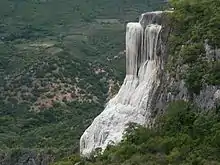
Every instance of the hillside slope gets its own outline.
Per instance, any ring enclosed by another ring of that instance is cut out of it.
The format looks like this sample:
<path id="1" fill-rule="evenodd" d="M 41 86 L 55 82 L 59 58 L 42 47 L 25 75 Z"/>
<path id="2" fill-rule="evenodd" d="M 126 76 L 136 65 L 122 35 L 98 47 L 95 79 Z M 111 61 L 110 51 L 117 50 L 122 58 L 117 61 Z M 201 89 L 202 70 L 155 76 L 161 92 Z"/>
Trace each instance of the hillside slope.
<path id="1" fill-rule="evenodd" d="M 124 24 L 129 20 L 136 20 L 138 15 L 145 11 L 151 11 L 160 6 L 161 0 L 149 1 L 139 0 L 135 2 L 131 0 L 121 1 L 100 0 L 90 1 L 83 0 L 79 1 L 63 0 L 44 1 L 38 0 L 34 1 L 18 0 L 2 0 L 0 3 L 0 90 L 0 164 L 34 164 L 46 164 L 59 158 L 73 153 L 78 150 L 78 140 L 84 129 L 90 124 L 92 119 L 100 113 L 107 99 L 116 93 L 124 75 L 125 58 L 124 55 Z"/>

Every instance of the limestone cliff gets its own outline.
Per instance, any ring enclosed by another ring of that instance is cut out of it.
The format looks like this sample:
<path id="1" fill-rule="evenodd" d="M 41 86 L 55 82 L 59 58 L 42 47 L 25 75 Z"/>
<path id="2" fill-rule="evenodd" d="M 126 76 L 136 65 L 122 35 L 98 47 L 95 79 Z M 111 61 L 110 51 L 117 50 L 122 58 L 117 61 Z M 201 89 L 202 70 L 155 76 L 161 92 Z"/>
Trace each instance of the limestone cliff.
<path id="1" fill-rule="evenodd" d="M 143 125 L 151 123 L 151 113 L 159 87 L 161 86 L 161 75 L 164 71 L 164 62 L 166 58 L 166 46 L 169 29 L 166 25 L 165 12 L 157 11 L 159 12 L 153 12 L 142 14 L 138 23 L 133 22 L 127 24 L 126 33 L 126 75 L 124 82 L 116 96 L 108 102 L 104 111 L 98 116 L 94 120 L 90 127 L 83 134 L 80 141 L 80 146 L 81 154 L 87 156 L 96 148 L 100 148 L 105 149 L 109 143 L 117 143 L 121 141 L 123 133 L 128 123 L 133 122 Z"/>
<path id="2" fill-rule="evenodd" d="M 168 37 L 171 30 L 168 17 L 169 11 L 164 12 L 160 11 L 150 12 L 142 14 L 138 22 L 128 23 L 126 29 L 126 76 L 122 85 L 117 95 L 108 102 L 103 112 L 94 119 L 93 123 L 89 126 L 80 139 L 80 151 L 83 156 L 88 156 L 97 148 L 105 149 L 108 144 L 116 144 L 122 140 L 123 133 L 128 123 L 133 122 L 142 125 L 150 126 L 154 121 L 155 117 L 160 113 L 163 112 L 168 102 L 175 100 L 190 100 L 194 102 L 202 108 L 210 109 L 216 106 L 219 101 L 219 87 L 215 86 L 207 86 L 207 89 L 202 90 L 199 95 L 192 96 L 188 91 L 184 84 L 184 81 L 180 79 L 179 80 L 172 78 L 165 68 L 168 60 Z"/>

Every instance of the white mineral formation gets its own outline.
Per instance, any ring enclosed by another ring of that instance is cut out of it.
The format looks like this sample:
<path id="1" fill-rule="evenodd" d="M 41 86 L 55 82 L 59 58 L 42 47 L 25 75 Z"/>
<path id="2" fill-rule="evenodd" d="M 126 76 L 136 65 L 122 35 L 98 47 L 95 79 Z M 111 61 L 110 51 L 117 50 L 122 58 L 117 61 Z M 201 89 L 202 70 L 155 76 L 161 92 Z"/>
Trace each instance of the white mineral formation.
<path id="1" fill-rule="evenodd" d="M 93 123 L 86 129 L 80 140 L 80 151 L 82 156 L 88 156 L 97 148 L 105 149 L 108 144 L 112 143 L 116 144 L 122 140 L 122 136 L 127 124 L 131 122 L 143 125 L 148 124 L 150 116 L 151 98 L 152 93 L 158 88 L 160 81 L 158 73 L 161 67 L 160 54 L 157 53 L 160 48 L 160 36 L 162 27 L 159 22 L 158 17 L 162 12 L 152 12 L 148 13 L 142 14 L 139 23 L 128 23 L 126 30 L 126 75 L 124 82 L 116 96 L 107 103 L 106 107 L 102 113 L 94 119 Z"/>

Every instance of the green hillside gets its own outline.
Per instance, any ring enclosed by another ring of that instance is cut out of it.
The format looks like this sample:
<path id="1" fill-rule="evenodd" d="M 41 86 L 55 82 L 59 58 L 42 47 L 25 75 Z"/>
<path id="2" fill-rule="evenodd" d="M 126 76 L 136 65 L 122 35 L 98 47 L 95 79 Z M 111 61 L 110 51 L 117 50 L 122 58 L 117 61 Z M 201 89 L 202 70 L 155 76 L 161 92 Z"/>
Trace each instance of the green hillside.
<path id="1" fill-rule="evenodd" d="M 113 0 L 93 0 L 95 1 L 81 0 L 0 0 L 0 7 L 0 118 L 0 164 L 14 164 L 18 162 L 28 163 L 30 157 L 36 157 L 36 162 L 44 159 L 45 155 L 49 157 L 48 162 L 59 159 L 78 151 L 79 138 L 84 130 L 91 122 L 94 117 L 102 111 L 107 98 L 115 94 L 123 79 L 125 68 L 124 40 L 125 36 L 125 25 L 127 21 L 137 20 L 139 15 L 144 12 L 158 9 L 161 5 L 161 0 L 125 0 L 121 1 Z M 109 92 L 109 86 L 113 88 Z"/>

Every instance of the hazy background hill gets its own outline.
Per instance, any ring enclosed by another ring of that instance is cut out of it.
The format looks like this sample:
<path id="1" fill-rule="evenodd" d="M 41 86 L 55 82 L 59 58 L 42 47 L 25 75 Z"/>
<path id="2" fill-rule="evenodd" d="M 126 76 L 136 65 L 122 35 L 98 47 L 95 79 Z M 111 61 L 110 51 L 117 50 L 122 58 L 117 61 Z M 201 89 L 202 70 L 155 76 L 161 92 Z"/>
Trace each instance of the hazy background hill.
<path id="1" fill-rule="evenodd" d="M 0 7 L 0 119 L 0 164 L 34 164 L 47 164 L 52 161 L 73 153 L 78 150 L 78 140 L 84 129 L 91 123 L 92 119 L 100 113 L 107 99 L 115 94 L 123 79 L 125 68 L 124 69 L 125 56 L 124 51 L 125 25 L 127 21 L 137 20 L 139 15 L 144 12 L 159 9 L 163 3 L 162 0 L 92 0 L 94 1 L 83 0 L 0 0 Z"/>

